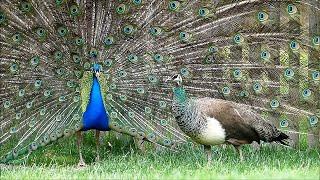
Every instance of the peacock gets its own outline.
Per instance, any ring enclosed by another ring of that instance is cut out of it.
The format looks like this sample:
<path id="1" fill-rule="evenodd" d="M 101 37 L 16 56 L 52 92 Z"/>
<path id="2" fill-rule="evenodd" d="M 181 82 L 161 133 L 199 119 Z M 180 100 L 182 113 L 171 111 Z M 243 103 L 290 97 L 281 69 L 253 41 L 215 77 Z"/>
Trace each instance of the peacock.
<path id="1" fill-rule="evenodd" d="M 0 160 L 5 163 L 26 155 L 59 139 L 77 134 L 80 160 L 78 165 L 85 165 L 81 153 L 82 135 L 84 131 L 95 130 L 97 140 L 101 131 L 115 131 L 130 135 L 142 142 L 147 141 L 171 148 L 177 147 L 191 140 L 179 127 L 172 110 L 174 85 L 164 82 L 177 73 L 183 78 L 183 88 L 188 94 L 188 98 L 211 98 L 225 100 L 235 104 L 240 104 L 244 111 L 254 111 L 277 128 L 287 132 L 291 139 L 297 143 L 301 126 L 308 131 L 310 147 L 318 147 L 320 106 L 319 96 L 320 72 L 320 6 L 318 0 L 291 0 L 285 1 L 267 0 L 163 0 L 111 0 L 107 1 L 91 0 L 49 0 L 2 0 L 0 8 L 0 109 Z M 100 155 L 97 149 L 97 161 Z"/>
<path id="2" fill-rule="evenodd" d="M 261 141 L 271 142 L 275 141 L 284 145 L 289 145 L 286 141 L 290 137 L 279 130 L 273 125 L 262 118 L 259 114 L 244 106 L 233 102 L 220 99 L 208 98 L 207 97 L 203 98 L 189 99 L 182 85 L 182 76 L 179 74 L 173 76 L 170 80 L 176 83 L 175 87 L 173 89 L 173 106 L 172 110 L 178 124 L 183 132 L 184 132 L 195 141 L 203 145 L 207 155 L 208 163 L 210 163 L 212 159 L 211 150 L 211 145 L 216 145 L 225 143 L 232 144 L 240 155 L 240 160 L 243 161 L 243 157 L 241 149 L 241 145 L 246 144 L 250 144 L 255 140 L 258 144 Z"/>

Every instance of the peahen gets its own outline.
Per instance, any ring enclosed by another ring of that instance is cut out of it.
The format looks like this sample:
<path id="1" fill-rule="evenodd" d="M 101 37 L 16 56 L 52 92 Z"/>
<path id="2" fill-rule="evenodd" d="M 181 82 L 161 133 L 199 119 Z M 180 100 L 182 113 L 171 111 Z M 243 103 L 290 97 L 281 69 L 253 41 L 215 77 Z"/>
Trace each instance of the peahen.
<path id="1" fill-rule="evenodd" d="M 244 144 L 250 144 L 254 141 L 258 142 L 262 141 L 271 142 L 275 141 L 284 145 L 288 145 L 286 141 L 289 137 L 285 133 L 281 132 L 273 125 L 262 118 L 259 114 L 244 106 L 233 102 L 220 99 L 208 98 L 204 98 L 190 99 L 182 86 L 182 78 L 180 74 L 174 76 L 170 79 L 175 83 L 175 87 L 173 89 L 173 105 L 172 110 L 178 124 L 183 132 L 184 132 L 195 141 L 203 145 L 207 154 L 208 163 L 212 161 L 211 154 L 211 145 L 217 145 L 227 143 L 233 145 L 239 154 L 242 162 L 243 158 L 242 152 L 240 146 Z"/>
<path id="2" fill-rule="evenodd" d="M 320 106 L 319 97 L 320 73 L 319 69 L 320 47 L 320 6 L 317 0 L 296 1 L 232 0 L 157 1 L 137 0 L 102 1 L 96 0 L 83 1 L 63 0 L 48 1 L 38 0 L 2 0 L 0 10 L 0 103 L 1 107 L 0 122 L 0 154 L 1 162 L 7 162 L 21 155 L 29 153 L 63 137 L 67 137 L 77 132 L 79 147 L 81 143 L 81 132 L 91 129 L 96 130 L 98 139 L 100 131 L 115 130 L 148 141 L 169 147 L 185 142 L 188 138 L 179 128 L 170 107 L 172 103 L 172 87 L 164 82 L 169 77 L 178 72 L 184 78 L 184 88 L 188 93 L 190 98 L 208 97 L 226 100 L 240 104 L 245 108 L 254 110 L 277 127 L 289 131 L 298 132 L 301 125 L 307 127 L 314 146 L 318 142 Z M 297 139 L 297 135 L 293 133 L 292 138 Z M 80 166 L 84 162 L 80 159 Z"/>

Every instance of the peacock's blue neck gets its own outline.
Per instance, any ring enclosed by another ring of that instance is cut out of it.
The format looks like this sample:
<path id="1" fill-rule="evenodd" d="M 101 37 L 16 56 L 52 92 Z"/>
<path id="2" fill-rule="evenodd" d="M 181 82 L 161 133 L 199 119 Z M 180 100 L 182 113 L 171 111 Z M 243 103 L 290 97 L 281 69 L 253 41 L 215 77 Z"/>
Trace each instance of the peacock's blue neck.
<path id="1" fill-rule="evenodd" d="M 187 102 L 187 96 L 184 88 L 182 87 L 174 87 L 173 91 L 174 93 L 174 101 L 175 101 L 180 105 L 185 105 Z"/>
<path id="2" fill-rule="evenodd" d="M 90 129 L 94 129 L 102 131 L 108 131 L 109 129 L 109 118 L 108 114 L 105 109 L 102 96 L 99 82 L 97 77 L 94 74 L 93 79 L 93 81 L 91 89 L 89 102 L 86 108 L 86 112 L 83 115 L 83 130 L 85 131 Z"/>

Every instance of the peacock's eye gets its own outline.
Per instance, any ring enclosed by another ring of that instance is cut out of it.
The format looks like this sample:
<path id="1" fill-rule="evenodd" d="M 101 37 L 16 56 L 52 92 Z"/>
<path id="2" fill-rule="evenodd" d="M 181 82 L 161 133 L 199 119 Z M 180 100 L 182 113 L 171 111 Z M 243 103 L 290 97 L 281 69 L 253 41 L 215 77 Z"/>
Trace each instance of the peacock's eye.
<path id="1" fill-rule="evenodd" d="M 35 87 L 37 88 L 41 87 L 42 83 L 42 81 L 40 80 L 36 80 L 34 84 Z"/>
<path id="2" fill-rule="evenodd" d="M 313 44 L 317 46 L 320 45 L 320 36 L 317 36 L 313 37 Z"/>
<path id="3" fill-rule="evenodd" d="M 190 34 L 186 32 L 180 32 L 179 34 L 179 38 L 180 40 L 186 42 L 184 41 L 188 41 L 191 37 L 191 34 Z"/>
<path id="4" fill-rule="evenodd" d="M 274 108 L 278 108 L 280 105 L 279 101 L 276 99 L 272 99 L 270 102 L 270 107 L 274 109 Z"/>
<path id="5" fill-rule="evenodd" d="M 112 36 L 108 36 L 104 38 L 104 42 L 105 46 L 111 46 L 114 42 L 114 38 Z"/>
<path id="6" fill-rule="evenodd" d="M 227 86 L 226 86 L 222 88 L 222 93 L 225 95 L 231 94 L 229 93 L 231 92 L 229 87 Z"/>
<path id="7" fill-rule="evenodd" d="M 297 11 L 297 7 L 295 5 L 291 4 L 290 3 L 287 7 L 287 12 L 291 15 L 296 13 Z"/>
<path id="8" fill-rule="evenodd" d="M 143 87 L 139 87 L 138 89 L 137 87 L 137 92 L 140 94 L 144 94 L 144 92 L 145 92 Z"/>
<path id="9" fill-rule="evenodd" d="M 20 89 L 18 95 L 19 93 L 19 97 L 23 97 L 25 94 L 25 90 L 24 89 Z"/>
<path id="10" fill-rule="evenodd" d="M 233 76 L 236 78 L 241 78 L 242 77 L 242 73 L 240 69 L 235 69 L 233 72 Z"/>
<path id="11" fill-rule="evenodd" d="M 79 46 L 83 45 L 84 43 L 84 39 L 82 38 L 76 38 L 75 41 L 76 45 Z"/>
<path id="12" fill-rule="evenodd" d="M 129 61 L 134 63 L 138 61 L 138 56 L 134 54 L 130 54 L 128 57 L 128 59 Z"/>
<path id="13" fill-rule="evenodd" d="M 259 12 L 257 16 L 258 16 L 258 20 L 261 22 L 263 22 L 267 20 L 268 20 L 268 14 L 264 12 Z"/>
<path id="14" fill-rule="evenodd" d="M 312 92 L 310 89 L 304 89 L 302 92 L 302 94 L 303 98 L 307 98 L 311 96 Z"/>
<path id="15" fill-rule="evenodd" d="M 294 76 L 294 71 L 292 69 L 288 68 L 287 68 L 284 73 L 285 77 L 288 78 L 293 78 Z"/>
<path id="16" fill-rule="evenodd" d="M 123 32 L 127 35 L 129 35 L 133 34 L 134 30 L 134 27 L 131 25 L 126 25 L 125 27 L 124 25 Z"/>
<path id="17" fill-rule="evenodd" d="M 49 90 L 45 90 L 44 92 L 44 96 L 47 97 L 49 97 L 51 95 L 51 91 Z"/>
<path id="18" fill-rule="evenodd" d="M 4 23 L 4 22 L 6 18 L 4 13 L 0 12 L 0 24 Z"/>
<path id="19" fill-rule="evenodd" d="M 73 56 L 72 54 L 72 58 L 75 63 L 77 63 L 77 64 L 81 62 L 81 57 L 78 55 L 74 54 Z"/>
<path id="20" fill-rule="evenodd" d="M 43 28 L 38 28 L 36 31 L 36 35 L 37 33 L 38 37 L 42 38 L 46 36 L 46 30 Z"/>
<path id="21" fill-rule="evenodd" d="M 154 56 L 154 60 L 157 62 L 159 62 L 163 61 L 163 56 L 160 54 L 155 54 Z"/>
<path id="22" fill-rule="evenodd" d="M 240 34 L 236 34 L 233 39 L 236 44 L 239 44 L 243 42 L 244 40 L 243 36 Z"/>
<path id="23" fill-rule="evenodd" d="M 36 57 L 32 57 L 30 61 L 31 65 L 36 66 L 39 64 L 40 60 L 39 56 L 34 56 Z"/>
<path id="24" fill-rule="evenodd" d="M 60 61 L 63 57 L 63 55 L 61 51 L 56 51 L 55 50 L 54 55 L 55 60 Z"/>
<path id="25" fill-rule="evenodd" d="M 80 14 L 79 7 L 76 5 L 72 5 L 70 8 L 70 12 L 71 16 L 78 16 Z"/>
<path id="26" fill-rule="evenodd" d="M 307 119 L 309 119 L 309 122 L 311 126 L 315 126 L 318 122 L 318 117 L 313 115 L 314 116 L 311 116 Z"/>
<path id="27" fill-rule="evenodd" d="M 32 5 L 28 2 L 22 2 L 20 6 L 22 12 L 27 13 L 25 12 L 30 12 L 32 8 Z"/>
<path id="28" fill-rule="evenodd" d="M 55 3 L 56 1 L 56 5 L 60 6 L 61 5 L 64 3 L 64 0 L 56 0 Z"/>
<path id="29" fill-rule="evenodd" d="M 104 62 L 105 65 L 109 67 L 112 65 L 112 60 L 110 59 L 106 59 Z"/>
<path id="30" fill-rule="evenodd" d="M 59 27 L 57 30 L 58 34 L 60 37 L 64 37 L 67 33 L 68 32 L 67 28 L 63 27 Z"/>
<path id="31" fill-rule="evenodd" d="M 212 53 L 217 53 L 218 52 L 218 48 L 215 46 L 211 46 L 208 48 L 208 52 L 214 54 Z"/>
<path id="32" fill-rule="evenodd" d="M 125 4 L 121 4 L 116 8 L 116 12 L 119 14 L 124 14 L 127 10 L 127 8 Z"/>
<path id="33" fill-rule="evenodd" d="M 17 43 L 21 42 L 21 36 L 18 32 L 16 35 L 15 33 L 12 37 L 13 42 Z"/>
<path id="34" fill-rule="evenodd" d="M 208 16 L 210 11 L 208 10 L 210 9 L 204 8 L 200 8 L 198 11 L 198 15 L 201 17 L 207 17 Z"/>
<path id="35" fill-rule="evenodd" d="M 288 120 L 286 119 L 284 119 L 280 121 L 280 126 L 281 128 L 285 128 L 289 126 Z"/>
<path id="36" fill-rule="evenodd" d="M 127 72 L 123 70 L 122 70 L 118 72 L 118 77 L 121 77 L 122 78 L 127 76 Z"/>
<path id="37" fill-rule="evenodd" d="M 169 4 L 169 10 L 174 11 L 178 11 L 180 6 L 180 2 L 176 1 L 170 1 Z"/>
<path id="38" fill-rule="evenodd" d="M 150 32 L 152 36 L 158 36 L 162 34 L 162 29 L 159 27 L 151 27 L 149 31 Z"/>
<path id="39" fill-rule="evenodd" d="M 299 45 L 298 42 L 297 42 L 293 40 L 293 41 L 290 42 L 290 47 L 292 50 L 296 50 L 299 49 Z"/>
<path id="40" fill-rule="evenodd" d="M 149 82 L 154 83 L 158 82 L 157 81 L 157 80 L 156 76 L 152 75 L 148 75 L 148 78 Z"/>
<path id="41" fill-rule="evenodd" d="M 140 5 L 142 2 L 142 0 L 132 0 L 132 2 L 136 5 Z"/>
<path id="42" fill-rule="evenodd" d="M 96 58 L 98 55 L 98 51 L 94 49 L 89 51 L 89 56 L 92 58 Z"/>
<path id="43" fill-rule="evenodd" d="M 8 100 L 4 102 L 4 108 L 6 109 L 10 107 L 11 106 L 11 102 Z"/>
<path id="44" fill-rule="evenodd" d="M 320 80 L 320 72 L 318 71 L 313 71 L 312 74 L 312 79 L 316 81 Z"/>
<path id="45" fill-rule="evenodd" d="M 12 73 L 16 73 L 17 72 L 19 68 L 18 64 L 14 63 L 10 66 L 10 70 Z"/>
<path id="46" fill-rule="evenodd" d="M 267 51 L 262 51 L 260 55 L 261 59 L 265 61 L 268 61 L 270 57 L 270 53 Z"/>
<path id="47" fill-rule="evenodd" d="M 258 82 L 257 82 L 253 84 L 253 90 L 258 93 L 259 92 L 261 92 L 262 88 L 261 84 Z"/>

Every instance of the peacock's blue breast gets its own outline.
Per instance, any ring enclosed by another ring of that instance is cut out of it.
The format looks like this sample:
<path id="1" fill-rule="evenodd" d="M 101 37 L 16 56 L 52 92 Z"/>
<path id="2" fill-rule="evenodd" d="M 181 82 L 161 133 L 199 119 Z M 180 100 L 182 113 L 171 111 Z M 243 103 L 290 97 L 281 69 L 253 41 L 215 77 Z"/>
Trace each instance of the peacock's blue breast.
<path id="1" fill-rule="evenodd" d="M 83 115 L 83 126 L 82 131 L 91 130 L 89 129 L 94 129 L 102 131 L 106 131 L 110 130 L 108 125 L 109 123 L 109 117 L 105 109 L 100 88 L 99 82 L 96 76 L 93 76 L 93 82 L 90 94 L 90 99 L 85 112 Z"/>

